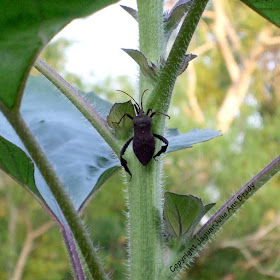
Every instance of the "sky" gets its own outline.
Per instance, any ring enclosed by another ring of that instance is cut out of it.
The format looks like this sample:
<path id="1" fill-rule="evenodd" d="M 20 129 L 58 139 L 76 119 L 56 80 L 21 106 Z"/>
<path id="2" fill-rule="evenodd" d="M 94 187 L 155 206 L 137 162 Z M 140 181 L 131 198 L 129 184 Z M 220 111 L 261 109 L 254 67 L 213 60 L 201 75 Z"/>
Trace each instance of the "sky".
<path id="1" fill-rule="evenodd" d="M 137 74 L 137 64 L 120 48 L 127 48 L 138 49 L 138 29 L 137 22 L 124 10 L 119 5 L 125 5 L 136 9 L 136 0 L 124 0 L 105 8 L 88 17 L 75 20 L 66 26 L 52 41 L 52 42 L 60 38 L 65 38 L 73 42 L 71 46 L 67 49 L 66 54 L 67 62 L 65 66 L 67 71 L 77 74 L 84 79 L 89 80 L 91 84 L 103 80 L 109 76 L 126 75 L 136 80 Z"/>

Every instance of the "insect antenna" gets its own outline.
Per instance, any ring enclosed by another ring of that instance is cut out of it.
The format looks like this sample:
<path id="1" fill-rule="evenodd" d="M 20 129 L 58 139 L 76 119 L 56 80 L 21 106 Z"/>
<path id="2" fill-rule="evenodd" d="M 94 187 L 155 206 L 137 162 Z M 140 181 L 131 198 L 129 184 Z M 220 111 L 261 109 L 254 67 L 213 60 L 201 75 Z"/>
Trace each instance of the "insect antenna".
<path id="1" fill-rule="evenodd" d="M 143 111 L 143 102 L 142 104 L 143 100 L 144 93 L 148 91 L 148 89 L 147 89 L 143 91 L 145 92 L 142 93 L 141 100 L 141 104 L 140 102 L 141 106 L 141 107 Z"/>
<path id="2" fill-rule="evenodd" d="M 129 96 L 135 103 L 135 104 L 140 111 L 140 106 L 139 105 L 133 97 L 129 94 L 124 91 L 120 90 L 115 90 L 121 92 Z"/>

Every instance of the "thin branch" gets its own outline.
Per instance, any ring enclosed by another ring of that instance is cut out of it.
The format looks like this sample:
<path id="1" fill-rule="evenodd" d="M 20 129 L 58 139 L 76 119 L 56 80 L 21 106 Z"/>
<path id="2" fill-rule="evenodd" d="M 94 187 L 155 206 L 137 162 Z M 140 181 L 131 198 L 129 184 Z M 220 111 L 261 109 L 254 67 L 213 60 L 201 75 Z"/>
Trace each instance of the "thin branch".
<path id="1" fill-rule="evenodd" d="M 246 260 L 248 267 L 247 269 L 251 269 L 249 268 L 254 267 L 258 273 L 262 274 L 262 275 L 280 278 L 280 272 L 277 272 L 271 269 L 265 269 L 261 263 L 260 262 L 261 260 L 265 260 L 268 256 L 265 254 L 263 254 L 257 258 L 255 257 L 254 256 L 244 243 L 239 240 L 234 240 L 236 241 L 230 241 L 224 242 L 221 244 L 219 244 L 218 248 L 226 248 L 230 247 L 238 249 L 242 255 L 243 255 Z"/>
<path id="2" fill-rule="evenodd" d="M 264 43 L 267 45 L 276 45 L 280 44 L 280 36 L 269 36 L 262 38 L 264 39 Z"/>
<path id="3" fill-rule="evenodd" d="M 200 107 L 197 99 L 195 93 L 197 82 L 197 78 L 195 69 L 193 65 L 194 64 L 190 64 L 188 68 L 188 84 L 186 92 L 187 98 L 188 96 L 189 103 L 191 110 L 191 114 L 194 120 L 198 122 L 199 123 L 203 123 L 205 119 L 202 111 Z"/>
<path id="4" fill-rule="evenodd" d="M 244 67 L 237 81 L 231 85 L 226 94 L 226 96 L 217 114 L 218 128 L 225 132 L 228 130 L 230 125 L 234 118 L 234 117 L 246 95 L 249 88 L 251 79 L 250 78 L 256 67 L 257 66 L 258 58 L 264 50 L 264 45 L 258 45 L 251 53 L 249 57 L 243 65 Z"/>
<path id="5" fill-rule="evenodd" d="M 162 273 L 162 279 L 174 279 L 170 277 L 175 274 L 179 273 L 180 270 L 178 269 L 172 272 L 170 268 L 181 259 L 184 257 L 184 262 L 187 266 L 190 263 L 200 250 L 202 250 L 211 239 L 222 227 L 230 218 L 234 216 L 237 210 L 258 190 L 280 170 L 280 156 L 275 159 L 253 178 L 248 182 L 229 199 L 207 222 L 200 228 L 191 241 L 183 246 L 180 251 L 179 255 L 177 259 L 171 258 Z"/>
<path id="6" fill-rule="evenodd" d="M 220 215 L 224 213 L 229 213 L 226 218 L 220 225 L 224 224 L 228 218 L 232 216 L 236 211 L 238 209 L 261 187 L 277 173 L 280 169 L 280 156 L 275 159 L 260 172 L 252 179 L 248 182 L 228 200 L 209 220 L 206 224 L 204 224 L 201 228 L 196 234 L 196 238 L 198 238 L 212 226 Z M 235 202 L 237 207 L 233 207 L 232 212 L 228 212 L 232 209 L 227 207 L 234 206 Z M 252 190 L 248 193 L 250 185 Z M 245 199 L 243 194 L 246 193 Z M 239 197 L 241 200 L 240 202 Z"/>
<path id="7" fill-rule="evenodd" d="M 260 228 L 257 232 L 252 235 L 247 237 L 246 239 L 249 241 L 253 241 L 257 240 L 258 241 L 266 236 L 273 230 L 280 225 L 280 215 L 277 215 L 275 219 L 267 226 L 263 228 Z"/>
<path id="8" fill-rule="evenodd" d="M 195 93 L 197 82 L 197 77 L 194 65 L 190 64 L 188 67 L 188 83 L 187 87 L 186 94 L 189 100 L 190 105 L 190 109 L 186 106 L 185 105 L 183 109 L 187 115 L 194 118 L 198 123 L 203 123 L 205 120 L 204 115 L 200 107 L 196 96 Z M 210 41 L 196 48 L 193 52 L 195 54 L 199 56 L 203 55 L 206 52 L 211 49 L 215 46 L 214 42 Z"/>
<path id="9" fill-rule="evenodd" d="M 213 4 L 215 13 L 215 18 L 214 31 L 220 48 L 228 70 L 230 76 L 233 83 L 240 77 L 240 71 L 237 63 L 232 52 L 228 42 L 227 39 L 226 27 L 227 27 L 229 21 L 227 19 L 220 0 L 213 0 Z"/>
<path id="10" fill-rule="evenodd" d="M 210 41 L 208 42 L 207 42 L 204 44 L 200 46 L 195 49 L 194 49 L 193 53 L 197 55 L 198 57 L 203 55 L 206 52 L 214 48 L 215 46 L 214 42 Z"/>
<path id="11" fill-rule="evenodd" d="M 228 17 L 225 17 L 226 23 L 226 29 L 228 36 L 229 39 L 234 50 L 237 51 L 240 49 L 240 39 L 237 33 L 233 27 L 233 23 L 229 21 Z"/>
<path id="12" fill-rule="evenodd" d="M 44 224 L 34 231 L 32 229 L 29 219 L 25 218 L 26 226 L 26 230 L 27 234 L 20 254 L 13 273 L 11 280 L 18 280 L 22 279 L 22 277 L 25 265 L 28 258 L 32 250 L 35 239 L 39 237 L 48 231 L 55 223 L 52 221 L 50 221 Z"/>
<path id="13" fill-rule="evenodd" d="M 215 13 L 213 11 L 207 10 L 203 12 L 203 16 L 204 18 L 213 19 L 215 18 Z"/>

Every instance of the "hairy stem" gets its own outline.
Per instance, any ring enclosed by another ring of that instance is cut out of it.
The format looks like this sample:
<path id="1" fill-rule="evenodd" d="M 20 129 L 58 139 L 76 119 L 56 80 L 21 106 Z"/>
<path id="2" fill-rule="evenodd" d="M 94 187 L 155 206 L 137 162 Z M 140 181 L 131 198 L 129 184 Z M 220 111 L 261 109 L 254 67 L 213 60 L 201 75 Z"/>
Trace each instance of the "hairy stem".
<path id="1" fill-rule="evenodd" d="M 209 0 L 194 0 L 189 10 L 187 15 L 184 20 L 174 43 L 170 52 L 165 65 L 161 72 L 160 76 L 152 95 L 149 96 L 148 103 L 148 107 L 161 112 L 167 113 L 170 104 L 171 96 L 174 86 L 176 79 L 178 75 L 187 50 L 195 30 L 203 12 Z M 156 125 L 162 129 L 164 125 L 163 120 Z"/>
<path id="2" fill-rule="evenodd" d="M 159 274 L 163 266 L 163 245 L 161 225 L 162 223 L 162 186 L 160 173 L 161 167 L 160 163 L 153 160 L 146 166 L 141 165 L 141 164 L 132 152 L 129 157 L 128 163 L 131 169 L 133 176 L 128 189 L 129 219 L 130 267 L 130 279 L 137 280 L 153 280 L 160 279 Z M 163 37 L 163 26 L 162 22 L 163 0 L 138 0 L 138 10 L 140 41 L 140 51 L 144 53 L 149 60 L 156 62 L 160 57 L 162 53 Z M 141 75 L 139 87 L 141 91 L 147 88 L 151 90 L 155 86 Z"/>
<path id="3" fill-rule="evenodd" d="M 102 266 L 92 242 L 78 215 L 78 214 L 74 207 L 61 182 L 38 143 L 29 129 L 19 112 L 12 112 L 3 107 L 2 111 L 14 129 L 25 146 L 53 194 L 67 221 L 76 241 L 79 246 L 93 279 L 101 279 L 103 280 L 108 279 Z"/>
<path id="4" fill-rule="evenodd" d="M 64 94 L 73 104 L 85 117 L 99 133 L 108 144 L 113 150 L 118 155 L 121 147 L 119 142 L 114 136 L 109 129 L 107 123 L 89 103 L 85 100 L 81 94 L 66 81 L 53 69 L 45 62 L 38 58 L 35 63 L 35 68 L 40 72 Z"/>
<path id="5" fill-rule="evenodd" d="M 189 264 L 193 259 L 196 255 L 199 250 L 202 250 L 207 243 L 222 227 L 240 208 L 247 200 L 269 180 L 280 170 L 280 155 L 275 159 L 253 178 L 248 182 L 227 201 L 198 231 L 194 236 L 192 240 L 186 245 L 182 247 L 180 251 L 177 255 L 177 260 L 174 256 L 169 261 L 162 273 L 162 279 L 173 279 L 179 273 L 180 269 L 175 269 L 175 264 L 181 261 L 181 268 L 183 268 L 185 264 Z"/>
<path id="6" fill-rule="evenodd" d="M 75 272 L 75 279 L 78 280 L 86 280 L 86 276 L 85 276 L 84 272 L 79 255 L 78 253 L 76 244 L 69 226 L 64 224 L 64 225 L 61 226 L 61 232 L 63 236 L 65 244 L 67 248 L 68 254 L 72 265 L 73 271 L 74 274 Z"/>
<path id="7" fill-rule="evenodd" d="M 154 1 L 146 0 L 137 0 L 138 10 L 139 36 L 140 50 L 146 57 L 150 62 L 157 63 L 164 54 L 164 40 L 163 17 L 163 0 L 152 0 Z M 145 89 L 149 89 L 150 93 L 155 85 L 148 79 L 144 77 L 142 73 L 140 73 L 140 95 Z"/>

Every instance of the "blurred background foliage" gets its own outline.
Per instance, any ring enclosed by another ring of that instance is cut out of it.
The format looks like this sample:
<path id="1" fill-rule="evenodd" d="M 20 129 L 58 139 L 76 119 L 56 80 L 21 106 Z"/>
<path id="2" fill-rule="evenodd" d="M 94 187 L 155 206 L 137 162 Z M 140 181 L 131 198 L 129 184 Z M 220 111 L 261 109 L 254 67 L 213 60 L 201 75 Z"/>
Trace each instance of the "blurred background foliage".
<path id="1" fill-rule="evenodd" d="M 164 179 L 167 190 L 184 194 L 189 193 L 202 197 L 205 204 L 217 201 L 216 210 L 239 188 L 279 154 L 280 134 L 279 126 L 280 112 L 280 36 L 279 30 L 238 1 L 230 1 L 212 0 L 204 15 L 190 47 L 192 53 L 198 54 L 198 58 L 193 61 L 185 73 L 180 76 L 176 85 L 170 111 L 171 118 L 168 127 L 177 127 L 182 134 L 195 127 L 201 128 L 222 129 L 223 136 L 190 149 L 169 154 L 164 157 L 165 167 Z M 280 203 L 280 179 L 278 174 L 254 196 L 224 228 L 188 270 L 183 273 L 183 279 L 223 280 L 262 279 L 280 279 Z M 30 195 L 4 174 L 0 172 L 0 279 L 15 280 L 47 279 L 52 280 L 73 280 L 59 229 L 54 225 L 46 213 Z M 126 249 L 126 222 L 125 187 L 122 181 L 122 173 L 115 174 L 94 197 L 84 211 L 82 216 L 106 266 L 107 271 L 111 272 L 113 279 L 125 279 L 127 254 Z M 127 77 L 108 77 L 106 81 L 96 85 L 81 83 L 81 77 L 64 71 L 65 51 L 72 43 L 62 39 L 47 46 L 41 56 L 48 63 L 78 88 L 85 90 L 93 90 L 101 96 L 113 102 L 125 101 L 125 97 L 115 92 L 116 81 L 126 92 L 135 92 Z M 173 1 L 168 1 L 165 8 L 171 8 Z M 33 74 L 38 75 L 33 69 Z"/>

